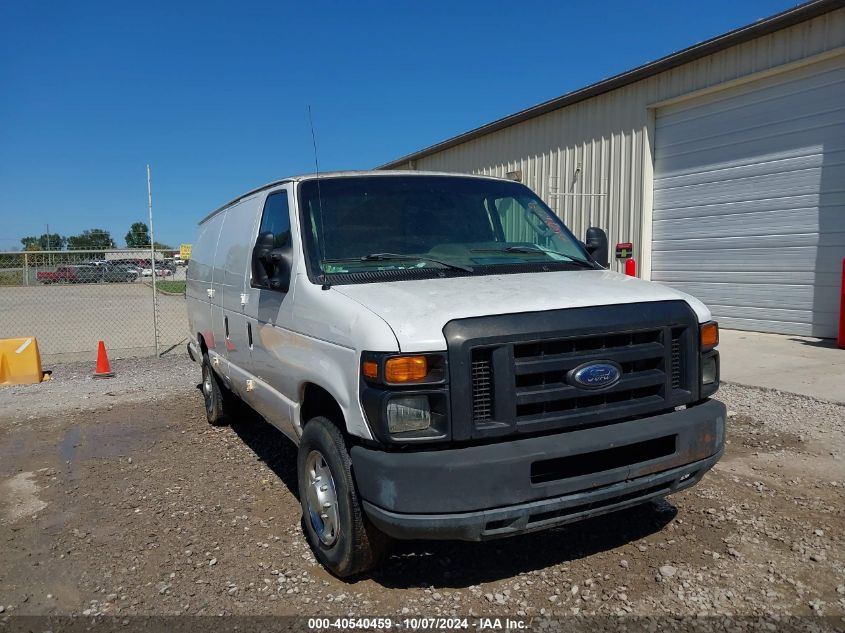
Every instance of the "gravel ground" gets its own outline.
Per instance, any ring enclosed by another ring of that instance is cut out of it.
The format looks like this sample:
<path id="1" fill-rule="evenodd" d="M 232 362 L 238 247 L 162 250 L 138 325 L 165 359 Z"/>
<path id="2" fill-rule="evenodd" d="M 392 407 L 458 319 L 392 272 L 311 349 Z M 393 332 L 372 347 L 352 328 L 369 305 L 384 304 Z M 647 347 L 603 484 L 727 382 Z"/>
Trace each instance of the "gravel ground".
<path id="1" fill-rule="evenodd" d="M 228 428 L 211 428 L 205 421 L 198 384 L 199 368 L 183 359 L 113 363 L 118 378 L 101 381 L 90 379 L 90 366 L 63 366 L 50 384 L 0 389 L 0 607 L 7 614 L 179 614 L 432 615 L 537 617 L 581 614 L 673 616 L 703 614 L 766 615 L 823 615 L 845 618 L 845 550 L 843 546 L 843 468 L 845 407 L 780 392 L 726 385 L 719 394 L 730 410 L 729 442 L 725 457 L 698 486 L 660 502 L 546 532 L 486 543 L 402 542 L 382 570 L 353 582 L 338 581 L 317 564 L 300 530 L 293 446 L 260 419 L 245 419 Z"/>
<path id="2" fill-rule="evenodd" d="M 92 376 L 96 361 L 65 363 L 47 366 L 52 371 L 51 379 L 40 384 L 0 387 L 0 417 L 14 419 L 18 422 L 45 416 L 106 408 L 110 405 L 143 402 L 157 402 L 168 397 L 192 393 L 193 388 L 199 380 L 199 366 L 190 361 L 183 349 L 176 354 L 158 358 L 153 357 L 111 360 L 110 365 L 116 376 L 108 379 L 96 379 Z"/>

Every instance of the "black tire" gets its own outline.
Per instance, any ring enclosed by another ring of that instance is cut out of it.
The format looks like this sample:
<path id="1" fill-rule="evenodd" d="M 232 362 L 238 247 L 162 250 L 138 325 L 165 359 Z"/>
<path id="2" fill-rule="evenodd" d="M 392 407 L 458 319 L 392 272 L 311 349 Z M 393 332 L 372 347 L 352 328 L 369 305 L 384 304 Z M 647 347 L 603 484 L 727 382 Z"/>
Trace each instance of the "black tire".
<path id="1" fill-rule="evenodd" d="M 215 426 L 224 426 L 231 421 L 231 417 L 237 406 L 237 397 L 223 385 L 220 378 L 213 370 L 207 353 L 203 353 L 202 366 L 202 390 L 208 422 Z"/>
<path id="2" fill-rule="evenodd" d="M 389 553 L 390 538 L 375 528 L 366 517 L 359 501 L 352 474 L 350 457 L 342 433 L 333 422 L 324 417 L 315 417 L 306 424 L 298 449 L 297 468 L 299 493 L 303 514 L 302 525 L 309 543 L 319 561 L 332 573 L 342 579 L 372 570 L 383 562 Z M 309 506 L 309 489 L 312 477 L 308 464 L 310 455 L 315 451 L 321 456 L 331 475 L 337 502 L 336 512 L 337 524 L 333 542 L 325 543 L 318 533 L 316 523 L 326 525 L 322 520 L 312 516 Z"/>

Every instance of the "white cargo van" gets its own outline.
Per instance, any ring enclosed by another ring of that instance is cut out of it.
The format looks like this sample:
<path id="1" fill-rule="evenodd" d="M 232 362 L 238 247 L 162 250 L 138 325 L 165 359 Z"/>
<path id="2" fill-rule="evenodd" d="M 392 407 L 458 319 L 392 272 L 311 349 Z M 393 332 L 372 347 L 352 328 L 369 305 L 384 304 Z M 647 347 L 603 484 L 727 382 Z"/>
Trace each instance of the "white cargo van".
<path id="1" fill-rule="evenodd" d="M 692 486 L 723 454 L 726 408 L 711 398 L 719 385 L 718 329 L 702 302 L 669 288 L 607 271 L 607 238 L 601 230 L 590 229 L 586 245 L 579 241 L 533 192 L 520 183 L 495 178 L 415 172 L 343 172 L 288 178 L 249 192 L 202 219 L 186 275 L 191 357 L 202 364 L 203 390 L 209 423 L 220 424 L 237 417 L 236 406 L 242 400 L 298 445 L 299 492 L 306 535 L 320 561 L 339 577 L 370 570 L 386 554 L 390 539 L 488 539 L 529 532 L 624 508 Z"/>

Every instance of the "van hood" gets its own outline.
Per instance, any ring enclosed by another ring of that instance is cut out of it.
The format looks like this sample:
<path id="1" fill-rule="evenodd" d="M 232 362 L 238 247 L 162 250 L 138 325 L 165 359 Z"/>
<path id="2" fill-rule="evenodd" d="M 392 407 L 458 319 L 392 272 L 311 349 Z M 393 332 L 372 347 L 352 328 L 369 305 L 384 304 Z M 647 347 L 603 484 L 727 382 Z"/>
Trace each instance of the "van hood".
<path id="1" fill-rule="evenodd" d="M 446 348 L 443 329 L 448 321 L 479 316 L 533 312 L 559 309 L 684 299 L 696 313 L 700 323 L 711 319 L 710 311 L 703 303 L 691 296 L 663 285 L 609 271 L 583 270 L 552 272 L 445 278 L 333 286 L 332 290 L 344 295 L 367 308 L 387 322 L 394 332 L 401 351 L 438 351 Z"/>

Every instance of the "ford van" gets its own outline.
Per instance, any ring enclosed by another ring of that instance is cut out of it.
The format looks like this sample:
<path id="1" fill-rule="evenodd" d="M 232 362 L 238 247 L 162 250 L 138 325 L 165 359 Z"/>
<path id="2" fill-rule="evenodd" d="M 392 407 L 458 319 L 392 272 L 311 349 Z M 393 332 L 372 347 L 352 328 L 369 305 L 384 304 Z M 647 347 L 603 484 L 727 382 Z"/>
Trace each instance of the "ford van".
<path id="1" fill-rule="evenodd" d="M 368 571 L 385 558 L 393 539 L 491 539 L 540 530 L 628 507 L 688 488 L 698 482 L 723 454 L 726 407 L 712 398 L 719 385 L 718 327 L 701 301 L 671 288 L 607 270 L 607 235 L 596 227 L 581 242 L 533 191 L 517 182 L 489 177 L 417 172 L 379 171 L 324 173 L 283 179 L 240 196 L 202 219 L 186 275 L 191 357 L 200 364 L 207 420 L 216 426 L 236 419 L 244 402 L 297 445 L 298 491 L 305 535 L 320 562 L 340 578 Z"/>

